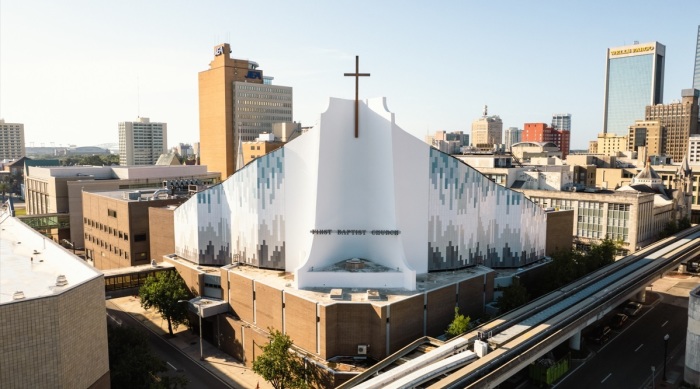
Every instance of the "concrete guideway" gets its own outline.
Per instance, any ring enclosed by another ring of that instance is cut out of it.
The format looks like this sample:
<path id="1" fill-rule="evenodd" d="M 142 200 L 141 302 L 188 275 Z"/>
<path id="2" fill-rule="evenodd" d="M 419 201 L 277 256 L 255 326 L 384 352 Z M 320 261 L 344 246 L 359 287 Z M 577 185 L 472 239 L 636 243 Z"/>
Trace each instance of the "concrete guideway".
<path id="1" fill-rule="evenodd" d="M 173 329 L 174 338 L 164 336 L 168 334 L 167 323 L 155 310 L 145 310 L 141 307 L 139 298 L 135 296 L 128 296 L 107 300 L 107 304 L 111 304 L 132 317 L 149 330 L 160 336 L 194 362 L 200 365 L 232 388 L 252 388 L 271 389 L 273 386 L 242 363 L 219 349 L 205 340 L 203 344 L 204 361 L 200 361 L 199 335 L 193 333 L 185 326 L 179 326 L 177 330 Z"/>

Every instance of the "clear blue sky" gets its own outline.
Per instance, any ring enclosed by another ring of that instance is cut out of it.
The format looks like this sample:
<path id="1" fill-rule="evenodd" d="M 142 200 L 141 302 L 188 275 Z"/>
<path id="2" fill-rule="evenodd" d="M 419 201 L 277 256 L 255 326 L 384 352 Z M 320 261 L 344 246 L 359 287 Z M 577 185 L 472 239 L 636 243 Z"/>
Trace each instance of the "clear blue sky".
<path id="1" fill-rule="evenodd" d="M 500 115 L 506 127 L 522 127 L 524 122 L 550 122 L 552 113 L 572 113 L 572 148 L 585 148 L 602 128 L 605 63 L 606 48 L 639 42 L 658 41 L 667 46 L 664 102 L 680 98 L 680 90 L 691 86 L 697 29 L 700 22 L 699 0 L 635 1 L 380 1 L 64 1 L 0 0 L 0 116 L 8 122 L 24 122 L 27 145 L 76 144 L 81 146 L 118 141 L 117 123 L 141 116 L 168 123 L 168 144 L 198 141 L 197 73 L 207 69 L 216 43 L 231 42 L 233 57 L 256 60 L 266 75 L 275 77 L 274 84 L 294 87 L 294 120 L 313 126 L 330 97 L 354 98 L 354 82 L 342 73 L 354 71 L 354 56 L 359 54 L 361 71 L 372 73 L 360 83 L 360 98 L 385 96 L 399 126 L 420 138 L 437 130 L 470 132 L 470 122 L 479 117 L 486 103 L 490 114 Z"/>

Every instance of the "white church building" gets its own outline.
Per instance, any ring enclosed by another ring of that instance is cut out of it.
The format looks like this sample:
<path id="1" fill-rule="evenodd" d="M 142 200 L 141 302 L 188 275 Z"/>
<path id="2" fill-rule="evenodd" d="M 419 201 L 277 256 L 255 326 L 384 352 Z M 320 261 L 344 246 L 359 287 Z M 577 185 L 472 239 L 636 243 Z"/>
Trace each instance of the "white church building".
<path id="1" fill-rule="evenodd" d="M 355 101 L 332 98 L 316 126 L 283 147 L 252 161 L 221 183 L 197 194 L 175 210 L 175 254 L 196 264 L 211 265 L 244 264 L 265 269 L 281 270 L 293 274 L 292 286 L 299 289 L 318 287 L 389 288 L 416 289 L 417 275 L 482 265 L 492 268 L 517 268 L 539 260 L 545 255 L 546 213 L 522 194 L 496 184 L 468 165 L 431 147 L 398 126 L 383 97 L 359 102 L 359 136 L 355 136 Z"/>

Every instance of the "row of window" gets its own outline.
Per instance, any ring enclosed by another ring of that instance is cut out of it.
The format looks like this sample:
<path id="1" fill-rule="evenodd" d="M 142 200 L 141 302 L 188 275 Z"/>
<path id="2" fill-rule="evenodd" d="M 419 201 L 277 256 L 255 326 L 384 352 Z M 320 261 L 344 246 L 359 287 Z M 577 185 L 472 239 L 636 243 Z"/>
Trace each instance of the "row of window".
<path id="1" fill-rule="evenodd" d="M 101 248 L 106 250 L 125 259 L 129 260 L 129 253 L 127 250 L 123 250 L 122 248 L 104 241 L 103 240 L 86 233 L 84 234 L 86 242 L 90 242 Z"/>
<path id="2" fill-rule="evenodd" d="M 155 272 L 156 273 L 163 270 L 158 270 L 154 271 L 133 274 L 121 275 L 105 276 L 105 291 L 111 291 L 132 288 L 140 287 L 145 284 L 146 280 L 149 276 L 155 276 Z M 170 270 L 164 270 L 166 271 L 172 271 Z"/>
<path id="3" fill-rule="evenodd" d="M 290 88 L 263 87 L 250 85 L 246 85 L 236 84 L 235 89 L 241 90 L 245 90 L 261 92 L 275 93 L 288 94 L 292 95 L 292 89 Z"/>
<path id="4" fill-rule="evenodd" d="M 247 105 L 262 106 L 283 107 L 288 108 L 292 108 L 292 103 L 288 103 L 274 102 L 267 101 L 245 100 L 237 100 L 236 103 L 238 105 L 242 104 Z"/>
<path id="5" fill-rule="evenodd" d="M 126 233 L 96 221 L 84 217 L 84 224 L 91 227 L 96 228 L 99 230 L 107 233 L 124 240 L 129 242 L 129 237 L 128 233 Z M 116 218 L 116 211 L 114 216 Z"/>

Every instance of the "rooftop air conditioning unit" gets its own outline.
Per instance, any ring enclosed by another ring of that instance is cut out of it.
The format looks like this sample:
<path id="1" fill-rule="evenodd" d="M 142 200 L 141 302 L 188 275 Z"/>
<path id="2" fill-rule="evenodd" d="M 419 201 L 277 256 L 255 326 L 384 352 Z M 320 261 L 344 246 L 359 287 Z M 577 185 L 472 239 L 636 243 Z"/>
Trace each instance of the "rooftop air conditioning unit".
<path id="1" fill-rule="evenodd" d="M 367 345 L 358 345 L 357 348 L 357 354 L 360 355 L 365 355 L 367 354 L 367 350 L 369 346 Z"/>

